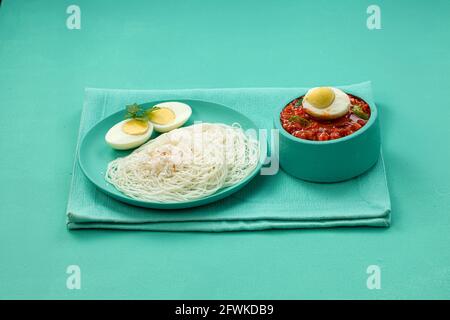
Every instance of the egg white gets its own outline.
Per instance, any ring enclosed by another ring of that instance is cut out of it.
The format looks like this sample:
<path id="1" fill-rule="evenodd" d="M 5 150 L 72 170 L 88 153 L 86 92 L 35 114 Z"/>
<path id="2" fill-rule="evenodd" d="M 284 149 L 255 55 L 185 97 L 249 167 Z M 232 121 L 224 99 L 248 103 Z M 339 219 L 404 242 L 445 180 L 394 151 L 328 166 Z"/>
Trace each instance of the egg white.
<path id="1" fill-rule="evenodd" d="M 306 100 L 308 99 L 303 99 L 303 107 L 307 113 L 314 117 L 321 119 L 328 120 L 335 119 L 344 116 L 349 111 L 351 102 L 349 97 L 346 93 L 339 89 L 335 88 L 331 88 L 335 95 L 334 101 L 331 104 L 331 105 L 325 108 L 318 108 L 313 105 Z M 310 91 L 316 88 L 311 88 L 306 95 L 307 96 Z"/>
<path id="2" fill-rule="evenodd" d="M 149 126 L 148 131 L 141 135 L 132 135 L 125 133 L 122 129 L 124 123 L 130 121 L 130 119 L 126 119 L 116 124 L 108 130 L 105 136 L 105 140 L 108 145 L 117 150 L 126 150 L 138 147 L 147 141 L 151 136 L 153 131 L 153 127 L 152 123 L 148 123 Z"/>
<path id="3" fill-rule="evenodd" d="M 175 115 L 175 119 L 167 124 L 159 124 L 152 122 L 155 131 L 162 133 L 164 133 L 180 127 L 189 119 L 192 113 L 192 110 L 190 106 L 184 103 L 178 102 L 165 102 L 154 105 L 157 107 L 170 109 Z"/>

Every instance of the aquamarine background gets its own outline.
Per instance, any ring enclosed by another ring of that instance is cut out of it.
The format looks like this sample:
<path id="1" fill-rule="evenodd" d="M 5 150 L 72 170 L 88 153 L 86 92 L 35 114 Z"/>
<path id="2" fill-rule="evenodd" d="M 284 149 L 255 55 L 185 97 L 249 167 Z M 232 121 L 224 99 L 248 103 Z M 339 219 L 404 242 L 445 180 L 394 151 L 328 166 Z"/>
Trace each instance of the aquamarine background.
<path id="1" fill-rule="evenodd" d="M 82 0 L 70 1 L 4 0 L 0 8 L 0 298 L 283 298 L 390 298 L 450 298 L 450 126 L 449 86 L 450 82 L 450 1 L 236 1 L 198 0 L 180 1 L 131 1 Z M 392 226 L 388 229 L 343 229 L 224 233 L 219 234 L 103 231 L 66 231 L 65 213 L 84 87 L 105 87 L 139 89 L 239 87 L 285 87 L 356 83 L 371 79 L 381 118 L 383 146 L 392 201 Z M 382 30 L 369 31 L 366 27 L 366 7 L 373 3 L 380 5 L 382 12 Z M 82 11 L 82 30 L 68 30 L 65 25 L 67 5 L 78 4 Z M 66 266 L 78 264 L 82 271 L 82 290 L 66 290 Z M 380 265 L 382 272 L 382 290 L 366 289 L 366 267 L 372 264 Z"/>

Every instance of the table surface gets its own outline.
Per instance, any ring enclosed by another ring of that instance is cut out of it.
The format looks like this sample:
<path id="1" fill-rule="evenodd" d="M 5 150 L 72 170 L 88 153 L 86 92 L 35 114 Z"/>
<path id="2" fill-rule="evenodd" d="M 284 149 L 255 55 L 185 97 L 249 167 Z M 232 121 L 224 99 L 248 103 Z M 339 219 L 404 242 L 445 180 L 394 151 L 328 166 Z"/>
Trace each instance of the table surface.
<path id="1" fill-rule="evenodd" d="M 450 172 L 449 167 L 450 1 L 375 1 L 381 8 L 381 31 L 366 28 L 367 8 L 374 1 L 203 1 L 199 0 L 117 1 L 98 0 L 54 1 L 4 0 L 0 8 L 0 145 L 2 152 L 0 158 L 0 298 L 132 298 L 185 299 L 244 298 L 265 299 L 340 298 L 349 299 L 450 298 Z M 348 84 L 372 79 L 375 97 L 381 111 L 382 138 L 392 203 L 392 226 L 387 229 L 360 228 L 222 233 L 182 233 L 114 231 L 68 231 L 65 226 L 65 214 L 84 88 L 95 87 L 140 89 L 246 87 L 283 87 Z M 77 264 L 81 269 L 81 290 L 69 290 L 66 286 L 66 267 Z M 70 30 L 66 27 L 67 7 L 74 3 L 81 7 L 81 30 Z M 378 265 L 381 270 L 381 290 L 369 290 L 366 285 L 368 265 Z"/>

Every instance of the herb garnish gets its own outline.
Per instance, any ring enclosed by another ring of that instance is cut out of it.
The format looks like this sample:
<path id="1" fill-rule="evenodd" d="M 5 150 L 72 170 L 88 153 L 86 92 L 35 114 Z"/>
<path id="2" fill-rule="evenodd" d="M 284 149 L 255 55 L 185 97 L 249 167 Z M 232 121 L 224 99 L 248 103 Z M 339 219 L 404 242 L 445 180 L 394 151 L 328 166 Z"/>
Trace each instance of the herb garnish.
<path id="1" fill-rule="evenodd" d="M 300 98 L 296 101 L 294 105 L 296 106 L 294 107 L 298 107 L 301 106 L 303 101 L 303 97 Z"/>
<path id="2" fill-rule="evenodd" d="M 297 115 L 296 115 L 289 117 L 289 121 L 299 123 L 301 126 L 306 127 L 310 125 L 310 121 L 304 118 Z"/>
<path id="3" fill-rule="evenodd" d="M 352 111 L 355 115 L 364 120 L 368 120 L 369 119 L 369 115 L 365 112 L 363 110 L 361 106 L 357 105 L 352 105 Z"/>
<path id="4" fill-rule="evenodd" d="M 146 109 L 142 108 L 139 104 L 135 103 L 134 104 L 126 106 L 126 111 L 125 118 L 129 119 L 133 119 L 143 121 L 149 121 L 149 116 L 152 111 L 159 109 L 159 107 L 153 107 Z"/>

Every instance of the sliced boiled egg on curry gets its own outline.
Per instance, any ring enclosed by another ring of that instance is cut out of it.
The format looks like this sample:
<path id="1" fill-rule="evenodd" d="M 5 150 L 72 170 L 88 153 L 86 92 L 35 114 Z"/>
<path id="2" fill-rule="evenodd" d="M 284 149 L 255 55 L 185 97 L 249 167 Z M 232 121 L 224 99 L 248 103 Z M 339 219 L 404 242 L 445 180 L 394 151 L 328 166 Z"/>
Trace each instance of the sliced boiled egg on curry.
<path id="1" fill-rule="evenodd" d="M 331 87 L 317 87 L 309 90 L 306 94 L 303 100 L 303 107 L 308 114 L 316 118 L 326 120 L 336 119 L 345 115 L 349 111 L 351 103 L 349 97 L 346 93 L 339 89 Z"/>
<path id="2" fill-rule="evenodd" d="M 147 141 L 150 137 L 153 131 L 153 126 L 150 122 L 142 120 L 134 119 L 128 119 L 120 122 L 115 125 L 109 129 L 105 136 L 105 141 L 113 148 L 117 150 L 126 150 L 138 147 Z"/>
<path id="3" fill-rule="evenodd" d="M 165 102 L 157 104 L 152 108 L 147 111 L 147 116 L 149 120 L 153 125 L 155 131 L 162 133 L 167 132 L 180 127 L 185 124 L 192 114 L 192 110 L 190 106 L 184 103 L 178 102 Z"/>

